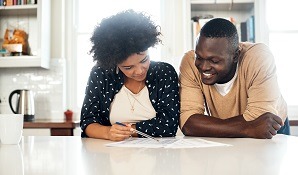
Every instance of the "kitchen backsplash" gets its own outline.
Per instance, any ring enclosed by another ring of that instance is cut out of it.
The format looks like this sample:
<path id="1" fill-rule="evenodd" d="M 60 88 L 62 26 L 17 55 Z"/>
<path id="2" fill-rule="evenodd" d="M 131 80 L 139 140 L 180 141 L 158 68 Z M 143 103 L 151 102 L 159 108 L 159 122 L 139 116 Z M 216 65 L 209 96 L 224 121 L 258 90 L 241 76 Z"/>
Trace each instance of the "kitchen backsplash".
<path id="1" fill-rule="evenodd" d="M 50 62 L 50 69 L 36 68 L 0 68 L 0 101 L 1 99 L 0 108 L 0 113 L 12 113 L 11 108 L 10 110 L 8 99 L 11 92 L 16 89 L 28 89 L 34 92 L 35 108 L 35 119 L 63 119 L 64 117 L 63 111 L 64 111 L 64 93 L 63 93 L 65 82 L 65 59 L 52 58 Z M 16 106 L 16 99 L 15 95 L 12 102 L 13 106 Z"/>

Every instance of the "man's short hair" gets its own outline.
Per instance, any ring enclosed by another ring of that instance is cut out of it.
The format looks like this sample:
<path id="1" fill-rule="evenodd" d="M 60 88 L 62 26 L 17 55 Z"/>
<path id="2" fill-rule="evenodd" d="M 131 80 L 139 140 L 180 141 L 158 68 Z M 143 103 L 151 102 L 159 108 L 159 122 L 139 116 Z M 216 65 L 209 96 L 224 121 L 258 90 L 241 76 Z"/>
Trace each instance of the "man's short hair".
<path id="1" fill-rule="evenodd" d="M 239 43 L 239 39 L 238 35 L 237 30 L 234 24 L 228 20 L 221 18 L 214 18 L 206 23 L 202 28 L 200 32 L 200 36 L 203 36 L 207 38 L 227 38 L 231 45 L 231 51 L 234 52 L 238 47 Z"/>

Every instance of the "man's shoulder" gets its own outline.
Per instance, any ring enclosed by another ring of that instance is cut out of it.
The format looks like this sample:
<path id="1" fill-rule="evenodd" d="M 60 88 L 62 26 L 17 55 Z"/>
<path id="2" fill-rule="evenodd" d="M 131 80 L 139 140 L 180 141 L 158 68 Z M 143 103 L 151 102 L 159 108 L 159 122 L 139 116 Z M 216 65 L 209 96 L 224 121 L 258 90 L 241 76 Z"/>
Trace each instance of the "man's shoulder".
<path id="1" fill-rule="evenodd" d="M 255 54 L 259 54 L 256 52 L 261 51 L 270 52 L 270 51 L 269 47 L 266 44 L 262 43 L 256 43 L 244 42 L 240 42 L 240 46 L 241 52 L 245 54 L 246 53 Z"/>
<path id="2" fill-rule="evenodd" d="M 248 72 L 258 72 L 261 70 L 270 70 L 275 67 L 274 57 L 268 46 L 262 43 L 244 43 L 244 45 L 242 45 L 242 49 L 239 60 L 239 70 L 245 72 L 246 76 Z"/>
<path id="3" fill-rule="evenodd" d="M 253 43 L 243 42 L 245 43 L 240 43 L 240 47 L 241 51 L 240 54 L 240 58 L 241 62 L 246 62 L 252 64 L 252 63 L 259 64 L 262 62 L 269 62 L 274 60 L 273 55 L 269 48 L 266 44 L 262 43 Z"/>
<path id="4" fill-rule="evenodd" d="M 193 59 L 195 57 L 195 53 L 194 50 L 190 50 L 188 51 L 184 54 L 183 59 Z"/>
<path id="5" fill-rule="evenodd" d="M 187 51 L 183 56 L 180 64 L 180 68 L 182 65 L 182 67 L 192 64 L 194 64 L 195 57 L 195 53 L 194 50 L 189 50 L 191 51 Z"/>

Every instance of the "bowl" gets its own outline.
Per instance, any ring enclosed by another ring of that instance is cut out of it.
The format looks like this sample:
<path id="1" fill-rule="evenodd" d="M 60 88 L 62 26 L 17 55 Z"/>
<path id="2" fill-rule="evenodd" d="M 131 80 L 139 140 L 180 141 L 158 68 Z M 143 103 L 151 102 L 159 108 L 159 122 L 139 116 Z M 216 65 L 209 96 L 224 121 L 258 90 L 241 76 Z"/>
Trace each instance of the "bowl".
<path id="1" fill-rule="evenodd" d="M 21 54 L 22 50 L 22 44 L 4 44 L 1 46 L 9 52 L 20 52 Z"/>

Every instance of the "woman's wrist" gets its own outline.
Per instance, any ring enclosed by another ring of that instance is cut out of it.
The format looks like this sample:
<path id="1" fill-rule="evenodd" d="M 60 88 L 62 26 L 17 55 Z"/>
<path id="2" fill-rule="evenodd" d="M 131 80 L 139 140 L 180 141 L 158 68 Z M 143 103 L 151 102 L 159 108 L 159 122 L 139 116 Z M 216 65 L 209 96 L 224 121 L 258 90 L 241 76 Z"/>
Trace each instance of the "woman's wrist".
<path id="1" fill-rule="evenodd" d="M 135 131 L 136 127 L 136 124 L 131 124 L 131 129 L 132 127 Z M 133 137 L 137 137 L 138 135 L 138 134 L 134 132 L 132 135 Z"/>

